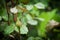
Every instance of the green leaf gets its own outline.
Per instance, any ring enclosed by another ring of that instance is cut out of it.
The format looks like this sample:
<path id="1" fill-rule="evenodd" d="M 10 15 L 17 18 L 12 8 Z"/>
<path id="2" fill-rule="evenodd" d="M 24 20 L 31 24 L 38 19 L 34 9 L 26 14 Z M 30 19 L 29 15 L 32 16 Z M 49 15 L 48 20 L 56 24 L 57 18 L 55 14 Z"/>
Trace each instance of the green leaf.
<path id="1" fill-rule="evenodd" d="M 0 15 L 0 20 L 1 22 L 2 18 Z"/>
<path id="2" fill-rule="evenodd" d="M 1 16 L 7 16 L 7 12 L 5 8 L 2 8 L 1 12 Z"/>
<path id="3" fill-rule="evenodd" d="M 34 6 L 32 10 L 29 12 L 34 16 L 39 16 L 40 12 L 40 11 Z"/>
<path id="4" fill-rule="evenodd" d="M 19 33 L 19 31 L 18 27 L 15 27 L 15 31 Z"/>
<path id="5" fill-rule="evenodd" d="M 0 25 L 0 31 L 4 31 L 5 27 L 6 29 L 7 23 L 6 22 L 2 22 Z"/>
<path id="6" fill-rule="evenodd" d="M 37 3 L 36 5 L 35 3 L 35 7 L 39 9 L 45 9 L 45 5 L 42 3 Z"/>
<path id="7" fill-rule="evenodd" d="M 26 40 L 34 40 L 34 37 L 30 37 Z"/>
<path id="8" fill-rule="evenodd" d="M 44 5 L 45 3 L 45 6 L 48 6 L 48 2 L 51 0 L 40 0 L 40 3 L 41 1 Z"/>
<path id="9" fill-rule="evenodd" d="M 26 40 L 44 40 L 42 38 L 38 37 L 30 37 Z"/>
<path id="10" fill-rule="evenodd" d="M 45 34 L 46 30 L 46 26 L 49 21 L 53 18 L 56 12 L 56 10 L 54 10 L 50 12 L 43 12 L 39 17 L 39 18 L 43 18 L 44 20 L 45 21 L 41 21 L 38 27 L 38 35 L 40 36 L 44 36 L 42 37 L 47 36 Z"/>
<path id="11" fill-rule="evenodd" d="M 7 21 L 8 20 L 8 16 L 5 15 L 1 17 L 3 18 L 3 19 Z"/>
<path id="12" fill-rule="evenodd" d="M 60 14 L 56 14 L 53 18 L 55 21 L 60 22 Z"/>
<path id="13" fill-rule="evenodd" d="M 28 10 L 32 10 L 33 9 L 33 5 L 26 5 L 26 9 Z"/>
<path id="14" fill-rule="evenodd" d="M 3 9 L 2 13 L 0 14 L 2 14 L 1 17 L 5 20 L 7 21 L 8 19 L 8 15 L 6 9 Z"/>
<path id="15" fill-rule="evenodd" d="M 31 15 L 27 14 L 26 15 L 27 20 L 32 20 L 32 19 Z"/>
<path id="16" fill-rule="evenodd" d="M 27 34 L 28 32 L 28 27 L 27 29 L 26 25 L 22 25 L 20 28 L 20 29 L 17 27 L 15 27 L 15 31 L 19 33 L 19 29 L 20 30 L 20 34 Z"/>
<path id="17" fill-rule="evenodd" d="M 21 20 L 21 21 L 23 25 L 27 25 L 27 18 L 26 17 L 22 17 Z"/>
<path id="18" fill-rule="evenodd" d="M 37 25 L 38 23 L 38 21 L 34 20 L 28 20 L 28 24 L 33 25 Z"/>
<path id="19" fill-rule="evenodd" d="M 26 25 L 22 25 L 22 27 L 20 27 L 20 34 L 27 34 L 28 32 L 28 27 L 27 29 Z"/>
<path id="20" fill-rule="evenodd" d="M 4 30 L 4 34 L 8 34 L 7 35 L 13 32 L 15 28 L 15 26 L 16 25 L 12 24 L 11 25 L 6 27 Z"/>

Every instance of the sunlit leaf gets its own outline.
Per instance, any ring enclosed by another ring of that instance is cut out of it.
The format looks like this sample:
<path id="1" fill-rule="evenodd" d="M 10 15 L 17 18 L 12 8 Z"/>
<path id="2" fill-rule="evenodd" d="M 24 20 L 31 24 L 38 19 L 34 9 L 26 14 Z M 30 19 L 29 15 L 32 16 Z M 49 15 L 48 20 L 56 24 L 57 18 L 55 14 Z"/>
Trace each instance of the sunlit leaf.
<path id="1" fill-rule="evenodd" d="M 38 17 L 40 18 L 44 18 L 45 20 L 41 22 L 40 23 L 38 27 L 38 35 L 40 36 L 44 36 L 42 37 L 47 36 L 45 34 L 46 30 L 46 26 L 48 22 L 49 21 L 53 18 L 56 12 L 56 10 L 54 10 L 50 12 L 44 12 Z"/>
<path id="2" fill-rule="evenodd" d="M 16 25 L 16 26 L 20 27 L 22 24 L 20 20 L 18 19 L 17 18 Z"/>
<path id="3" fill-rule="evenodd" d="M 6 27 L 4 30 L 4 34 L 9 34 L 13 32 L 15 28 L 14 29 L 15 25 L 14 24 L 10 24 L 12 25 Z"/>
<path id="4" fill-rule="evenodd" d="M 32 10 L 33 9 L 33 5 L 26 5 L 26 9 L 28 10 Z"/>
<path id="5" fill-rule="evenodd" d="M 32 20 L 32 19 L 31 15 L 27 14 L 26 15 L 27 20 Z"/>
<path id="6" fill-rule="evenodd" d="M 34 16 L 39 16 L 40 12 L 36 7 L 32 7 L 34 8 L 29 12 Z"/>
<path id="7" fill-rule="evenodd" d="M 39 3 L 35 4 L 35 8 L 36 7 L 39 9 L 45 9 L 45 5 L 42 3 Z"/>
<path id="8" fill-rule="evenodd" d="M 28 27 L 27 29 L 26 25 L 22 25 L 22 27 L 20 27 L 20 34 L 27 34 L 28 32 Z"/>
<path id="9" fill-rule="evenodd" d="M 20 25 L 20 29 L 17 27 L 15 27 L 15 31 L 19 33 L 20 30 L 20 34 L 27 34 L 28 32 L 28 27 L 27 29 L 26 25 L 22 25 L 21 27 Z"/>
<path id="10" fill-rule="evenodd" d="M 27 20 L 28 24 L 33 25 L 37 25 L 38 23 L 38 21 L 34 20 L 28 20 L 28 22 Z"/>
<path id="11" fill-rule="evenodd" d="M 34 18 L 40 21 L 44 21 L 46 19 L 42 18 Z"/>

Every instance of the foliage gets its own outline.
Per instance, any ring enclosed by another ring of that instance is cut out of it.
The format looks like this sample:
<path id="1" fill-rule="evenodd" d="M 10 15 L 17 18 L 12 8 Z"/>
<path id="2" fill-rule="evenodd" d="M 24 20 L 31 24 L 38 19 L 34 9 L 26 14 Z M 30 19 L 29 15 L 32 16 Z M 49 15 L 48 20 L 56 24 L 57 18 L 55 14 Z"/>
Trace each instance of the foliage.
<path id="1" fill-rule="evenodd" d="M 53 12 L 46 12 L 48 13 L 44 12 L 41 14 L 40 14 L 39 18 L 41 18 L 45 20 L 41 22 L 40 22 L 39 26 L 37 27 L 39 27 L 38 30 L 38 34 L 42 36 L 44 36 L 44 35 L 46 31 L 46 27 L 48 22 L 54 17 L 56 10 L 51 11 Z"/>
<path id="2" fill-rule="evenodd" d="M 46 32 L 48 32 L 48 30 L 46 30 L 46 28 L 49 21 L 53 19 L 53 20 L 55 20 L 55 21 L 60 22 L 60 16 L 59 16 L 60 14 L 57 14 L 58 9 L 55 8 L 55 9 L 52 9 L 50 12 L 49 10 L 51 10 L 49 9 L 50 6 L 49 5 L 50 0 L 17 0 L 17 1 L 15 0 L 13 1 L 13 4 L 11 0 L 10 1 L 7 1 L 7 0 L 1 0 L 0 2 L 2 3 L 0 3 L 0 32 L 3 32 L 4 35 L 11 35 L 12 33 L 17 32 L 20 35 L 21 34 L 21 35 L 27 35 L 28 37 L 26 40 L 43 40 L 43 38 L 42 37 L 46 38 L 47 36 Z M 48 10 L 47 9 L 48 9 Z M 47 10 L 47 11 L 46 10 Z M 32 34 L 32 35 L 31 35 Z M 47 38 L 48 39 L 48 38 Z"/>

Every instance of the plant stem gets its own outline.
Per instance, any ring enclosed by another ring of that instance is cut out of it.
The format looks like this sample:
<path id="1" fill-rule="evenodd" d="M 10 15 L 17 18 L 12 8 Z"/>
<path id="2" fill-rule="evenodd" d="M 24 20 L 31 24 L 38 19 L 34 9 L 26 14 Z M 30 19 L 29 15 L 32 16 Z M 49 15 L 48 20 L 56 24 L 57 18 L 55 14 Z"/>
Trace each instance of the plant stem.
<path id="1" fill-rule="evenodd" d="M 15 23 L 17 20 L 17 13 L 15 14 L 13 14 L 13 19 Z M 14 0 L 11 0 L 12 6 L 13 8 L 15 5 Z"/>
<path id="2" fill-rule="evenodd" d="M 17 20 L 17 13 L 15 14 L 13 14 L 13 19 L 15 23 Z M 14 0 L 11 0 L 12 6 L 13 8 L 15 5 Z M 17 36 L 19 37 L 19 40 L 20 40 L 20 27 L 18 28 L 19 32 Z M 17 2 L 17 0 L 16 0 L 16 4 Z"/>
<path id="3" fill-rule="evenodd" d="M 8 16 L 8 25 L 10 25 L 10 18 L 9 20 L 10 16 L 9 11 L 8 3 L 6 1 L 6 8 Z"/>

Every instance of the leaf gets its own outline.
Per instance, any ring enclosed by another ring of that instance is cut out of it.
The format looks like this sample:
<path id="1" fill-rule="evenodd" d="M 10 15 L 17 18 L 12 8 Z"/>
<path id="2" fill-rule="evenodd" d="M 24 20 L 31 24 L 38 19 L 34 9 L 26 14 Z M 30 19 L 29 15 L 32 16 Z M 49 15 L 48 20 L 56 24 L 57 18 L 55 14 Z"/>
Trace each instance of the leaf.
<path id="1" fill-rule="evenodd" d="M 36 17 L 35 19 L 36 19 L 40 21 L 44 21 L 45 19 L 44 18 L 40 18 Z"/>
<path id="2" fill-rule="evenodd" d="M 37 25 L 39 23 L 35 20 L 28 20 L 28 24 L 33 25 Z"/>
<path id="3" fill-rule="evenodd" d="M 33 6 L 34 5 L 26 5 L 26 9 L 28 10 L 32 10 Z"/>
<path id="4" fill-rule="evenodd" d="M 4 31 L 5 27 L 6 29 L 7 23 L 6 22 L 2 22 L 0 25 L 0 32 L 3 31 Z"/>
<path id="5" fill-rule="evenodd" d="M 45 6 L 48 6 L 48 2 L 51 0 L 40 0 L 40 2 L 44 3 Z"/>
<path id="6" fill-rule="evenodd" d="M 26 15 L 27 20 L 32 20 L 32 19 L 31 15 L 27 14 Z"/>
<path id="7" fill-rule="evenodd" d="M 8 16 L 4 15 L 6 16 L 2 16 L 3 19 L 7 21 L 8 20 Z"/>
<path id="8" fill-rule="evenodd" d="M 22 27 L 20 27 L 20 34 L 27 34 L 28 32 L 28 27 L 27 29 L 26 25 L 22 25 Z"/>
<path id="9" fill-rule="evenodd" d="M 40 18 L 44 18 L 45 20 L 41 22 L 40 23 L 38 27 L 38 35 L 40 36 L 44 36 L 42 37 L 47 36 L 45 34 L 46 30 L 46 26 L 49 20 L 51 20 L 54 16 L 56 12 L 56 10 L 54 10 L 50 12 L 44 12 L 38 17 Z"/>
<path id="10" fill-rule="evenodd" d="M 23 25 L 27 25 L 27 21 L 26 17 L 22 17 L 21 20 L 21 21 Z"/>
<path id="11" fill-rule="evenodd" d="M 34 40 L 34 37 L 30 37 L 26 40 Z"/>
<path id="12" fill-rule="evenodd" d="M 6 17 L 7 13 L 5 8 L 1 8 L 3 9 L 0 9 L 0 16 L 1 16 L 5 15 Z"/>
<path id="13" fill-rule="evenodd" d="M 20 30 L 20 34 L 27 34 L 28 32 L 28 27 L 27 29 L 26 25 L 22 25 L 20 28 L 20 29 L 17 27 L 15 27 L 15 31 L 19 33 L 19 29 Z"/>
<path id="14" fill-rule="evenodd" d="M 19 33 L 19 31 L 18 27 L 15 27 L 15 31 Z"/>
<path id="15" fill-rule="evenodd" d="M 4 30 L 4 34 L 8 34 L 7 35 L 13 32 L 15 28 L 14 29 L 15 25 L 14 24 L 10 24 L 12 25 L 6 27 Z"/>
<path id="16" fill-rule="evenodd" d="M 35 7 L 39 9 L 45 9 L 45 5 L 42 3 L 37 3 L 36 5 L 35 3 Z"/>
<path id="17" fill-rule="evenodd" d="M 0 15 L 0 20 L 1 22 L 2 18 Z"/>
<path id="18" fill-rule="evenodd" d="M 20 27 L 22 24 L 20 20 L 18 19 L 17 18 L 16 25 L 16 26 Z"/>
<path id="19" fill-rule="evenodd" d="M 56 14 L 53 18 L 55 21 L 60 22 L 60 14 Z"/>
<path id="20" fill-rule="evenodd" d="M 44 40 L 42 38 L 38 37 L 30 37 L 26 40 Z"/>
<path id="21" fill-rule="evenodd" d="M 34 16 L 39 16 L 40 12 L 40 11 L 34 6 L 32 10 L 29 12 Z"/>
<path id="22" fill-rule="evenodd" d="M 7 9 L 3 9 L 3 13 L 2 11 L 1 15 L 2 13 L 1 17 L 5 20 L 7 21 L 8 20 L 8 16 L 6 10 Z"/>
<path id="23" fill-rule="evenodd" d="M 35 37 L 35 40 L 43 40 L 43 39 L 39 37 Z"/>

